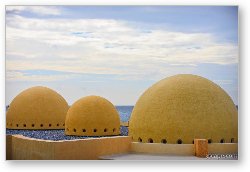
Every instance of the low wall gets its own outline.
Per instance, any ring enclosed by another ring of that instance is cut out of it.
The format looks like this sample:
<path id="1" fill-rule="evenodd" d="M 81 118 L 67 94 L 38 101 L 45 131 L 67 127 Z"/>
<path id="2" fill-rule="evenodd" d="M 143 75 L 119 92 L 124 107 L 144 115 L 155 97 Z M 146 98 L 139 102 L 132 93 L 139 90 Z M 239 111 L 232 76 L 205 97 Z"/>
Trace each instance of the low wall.
<path id="1" fill-rule="evenodd" d="M 6 160 L 11 160 L 12 158 L 12 136 L 11 135 L 7 135 L 6 138 Z"/>
<path id="2" fill-rule="evenodd" d="M 132 142 L 131 146 L 131 150 L 132 152 L 143 153 L 160 154 L 165 154 L 182 155 L 195 155 L 195 151 L 194 146 L 193 144 L 171 144 L 153 143 L 144 143 Z"/>
<path id="3" fill-rule="evenodd" d="M 93 159 L 99 159 L 100 156 L 107 155 L 117 154 L 129 152 L 131 148 L 131 144 L 132 138 L 127 136 L 118 136 L 114 137 L 109 137 L 93 139 L 76 140 L 70 141 L 64 141 L 56 144 L 55 151 L 55 159 L 61 160 L 65 159 L 76 160 L 86 159 L 84 160 Z"/>
<path id="4" fill-rule="evenodd" d="M 15 160 L 94 160 L 99 159 L 99 156 L 117 154 L 129 152 L 131 148 L 131 144 L 132 139 L 128 136 L 120 136 L 110 137 L 96 138 L 77 140 L 54 141 L 50 141 L 37 139 L 28 138 L 24 136 L 20 135 L 14 135 L 12 136 L 7 136 L 6 142 L 6 146 L 7 158 Z"/>
<path id="5" fill-rule="evenodd" d="M 110 137 L 94 138 L 78 140 L 50 141 L 30 138 L 20 135 L 6 135 L 6 159 L 9 160 L 76 160 L 97 160 L 101 156 L 117 154 L 129 153 L 142 153 L 157 154 L 180 155 L 184 155 L 195 156 L 195 144 L 173 144 L 151 143 L 144 143 L 132 142 L 132 138 L 129 136 L 120 136 Z M 233 154 L 238 153 L 238 143 L 213 143 L 208 145 L 208 154 Z"/>
<path id="6" fill-rule="evenodd" d="M 131 151 L 137 153 L 144 153 L 159 154 L 163 154 L 182 155 L 195 155 L 195 148 L 194 144 L 172 144 L 152 143 L 144 143 L 132 142 L 131 147 Z M 208 154 L 237 154 L 238 152 L 238 144 L 236 143 L 221 143 L 223 144 L 217 143 L 210 143 L 212 144 L 208 144 Z"/>
<path id="7" fill-rule="evenodd" d="M 215 143 L 213 144 L 208 144 L 208 150 L 209 154 L 237 154 L 238 152 L 238 144 L 236 143 L 225 143 L 221 144 L 219 143 Z"/>

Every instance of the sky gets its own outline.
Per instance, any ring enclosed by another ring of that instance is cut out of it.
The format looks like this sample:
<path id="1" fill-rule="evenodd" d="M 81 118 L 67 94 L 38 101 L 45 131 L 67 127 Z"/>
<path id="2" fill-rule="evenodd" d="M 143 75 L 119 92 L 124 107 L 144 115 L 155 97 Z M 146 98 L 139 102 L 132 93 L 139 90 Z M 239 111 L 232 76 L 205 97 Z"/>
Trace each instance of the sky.
<path id="1" fill-rule="evenodd" d="M 27 88 L 40 85 L 53 89 L 62 95 L 70 105 L 80 98 L 89 95 L 98 95 L 107 99 L 116 105 L 134 105 L 142 93 L 153 84 L 162 79 L 177 74 L 195 74 L 209 79 L 217 84 L 225 90 L 236 104 L 238 104 L 238 68 L 239 64 L 238 31 L 238 6 L 232 6 L 6 6 L 6 105 L 10 104 L 14 97 Z"/>

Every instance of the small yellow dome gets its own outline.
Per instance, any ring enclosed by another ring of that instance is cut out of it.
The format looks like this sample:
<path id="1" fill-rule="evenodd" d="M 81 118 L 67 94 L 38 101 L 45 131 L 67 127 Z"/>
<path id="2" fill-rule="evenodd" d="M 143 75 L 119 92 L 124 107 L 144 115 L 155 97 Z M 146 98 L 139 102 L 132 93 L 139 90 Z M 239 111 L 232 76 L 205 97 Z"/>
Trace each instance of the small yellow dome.
<path id="1" fill-rule="evenodd" d="M 67 103 L 63 97 L 56 92 L 48 88 L 40 86 L 36 86 L 25 90 L 15 97 L 11 103 L 7 112 L 7 118 L 6 116 L 7 124 L 7 128 L 12 129 L 65 129 L 64 124 L 67 111 L 69 107 Z"/>
<path id="2" fill-rule="evenodd" d="M 214 83 L 205 78 L 193 75 L 184 74 L 166 78 L 158 82 L 145 91 L 136 104 L 132 112 L 129 125 L 129 135 L 132 136 L 134 141 L 144 142 L 169 143 L 178 143 L 191 144 L 195 138 L 205 139 L 209 139 L 209 142 L 217 143 L 224 142 L 237 142 L 238 138 L 238 119 L 237 110 L 233 102 L 224 90 Z"/>
<path id="3" fill-rule="evenodd" d="M 104 98 L 97 96 L 87 96 L 77 101 L 72 105 L 68 111 L 66 118 L 65 125 L 65 131 L 66 135 L 92 136 L 118 135 L 120 134 L 120 118 L 118 113 L 116 109 L 113 104 Z"/>

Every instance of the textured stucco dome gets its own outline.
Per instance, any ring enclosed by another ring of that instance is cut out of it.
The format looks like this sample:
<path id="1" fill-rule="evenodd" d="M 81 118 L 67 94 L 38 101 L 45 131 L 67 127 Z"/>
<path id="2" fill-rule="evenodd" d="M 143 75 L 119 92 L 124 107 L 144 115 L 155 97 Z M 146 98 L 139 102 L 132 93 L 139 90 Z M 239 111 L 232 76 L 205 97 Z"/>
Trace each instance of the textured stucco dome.
<path id="1" fill-rule="evenodd" d="M 238 117 L 237 110 L 232 100 L 222 88 L 205 78 L 193 75 L 186 74 L 182 74 L 163 79 L 152 86 L 144 92 L 137 102 L 132 112 L 129 125 L 129 135 L 133 137 L 133 141 L 145 142 L 170 143 L 174 144 L 177 143 L 191 144 L 195 138 L 205 139 L 209 139 L 209 142 L 215 143 L 226 142 L 238 142 L 238 124 Z"/>
<path id="2" fill-rule="evenodd" d="M 68 111 L 66 118 L 65 125 L 65 134 L 68 135 L 91 136 L 120 135 L 120 118 L 118 113 L 116 109 L 113 104 L 104 98 L 97 96 L 88 96 L 83 98 L 82 98 L 77 101 L 72 105 Z"/>
<path id="3" fill-rule="evenodd" d="M 36 86 L 25 90 L 15 97 L 11 103 L 7 112 L 7 118 L 6 116 L 7 124 L 7 128 L 12 129 L 64 129 L 64 124 L 67 111 L 69 107 L 66 101 L 61 95 L 49 88 L 40 86 Z"/>

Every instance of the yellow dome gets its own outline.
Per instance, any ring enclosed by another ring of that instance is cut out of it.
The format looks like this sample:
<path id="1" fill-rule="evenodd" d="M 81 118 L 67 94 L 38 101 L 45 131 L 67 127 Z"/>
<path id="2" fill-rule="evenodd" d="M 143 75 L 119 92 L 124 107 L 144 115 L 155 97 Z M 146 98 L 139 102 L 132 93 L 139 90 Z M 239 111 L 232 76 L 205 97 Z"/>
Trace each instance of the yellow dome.
<path id="1" fill-rule="evenodd" d="M 238 117 L 237 110 L 232 100 L 222 88 L 207 79 L 194 75 L 182 74 L 163 79 L 155 84 L 143 93 L 137 102 L 132 112 L 129 124 L 129 135 L 132 136 L 134 141 L 144 142 L 169 143 L 178 143 L 191 144 L 195 138 L 205 139 L 209 139 L 209 142 L 215 143 L 226 142 L 238 142 Z"/>
<path id="2" fill-rule="evenodd" d="M 64 129 L 64 124 L 67 111 L 69 107 L 67 103 L 63 97 L 56 92 L 48 88 L 40 86 L 36 86 L 25 90 L 15 97 L 11 103 L 7 112 L 7 118 L 6 116 L 7 124 L 7 128 L 12 129 Z"/>
<path id="3" fill-rule="evenodd" d="M 66 135 L 92 136 L 118 135 L 120 134 L 120 118 L 118 113 L 113 104 L 107 100 L 101 97 L 97 96 L 87 96 L 77 101 L 72 105 L 68 111 L 66 118 L 65 125 L 65 131 Z"/>

